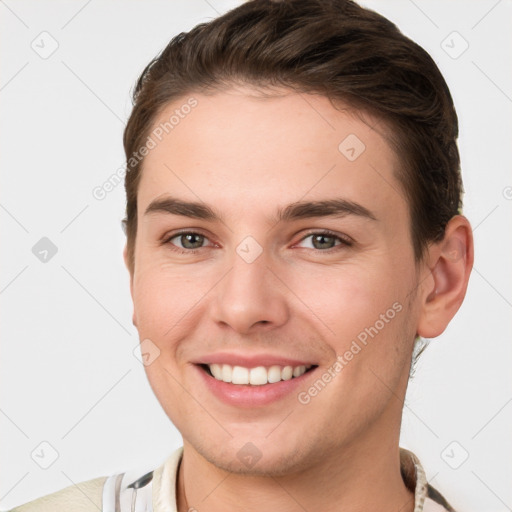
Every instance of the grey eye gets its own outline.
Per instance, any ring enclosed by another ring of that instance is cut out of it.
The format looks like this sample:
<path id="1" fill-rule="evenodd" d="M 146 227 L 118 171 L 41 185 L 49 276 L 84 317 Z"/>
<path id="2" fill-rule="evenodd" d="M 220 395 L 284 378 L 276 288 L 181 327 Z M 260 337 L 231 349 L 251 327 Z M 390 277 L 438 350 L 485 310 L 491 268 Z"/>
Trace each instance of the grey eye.
<path id="1" fill-rule="evenodd" d="M 176 239 L 180 240 L 181 248 L 188 249 L 193 249 L 202 248 L 205 238 L 207 238 L 202 235 L 197 233 L 182 233 L 170 239 L 170 241 Z M 180 247 L 180 245 L 177 246 Z"/>

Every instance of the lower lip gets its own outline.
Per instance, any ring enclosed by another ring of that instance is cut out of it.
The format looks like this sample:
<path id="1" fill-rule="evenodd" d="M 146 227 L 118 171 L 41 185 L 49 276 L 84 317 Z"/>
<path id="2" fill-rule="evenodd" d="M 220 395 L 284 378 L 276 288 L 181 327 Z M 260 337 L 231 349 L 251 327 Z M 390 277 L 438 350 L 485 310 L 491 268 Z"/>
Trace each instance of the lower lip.
<path id="1" fill-rule="evenodd" d="M 209 390 L 218 398 L 222 401 L 230 405 L 241 407 L 254 407 L 266 405 L 279 400 L 304 387 L 305 381 L 315 372 L 316 368 L 308 371 L 299 377 L 296 377 L 286 381 L 280 381 L 276 383 L 261 385 L 237 385 L 220 381 L 211 376 L 200 366 L 197 365 L 195 367 L 201 376 Z"/>

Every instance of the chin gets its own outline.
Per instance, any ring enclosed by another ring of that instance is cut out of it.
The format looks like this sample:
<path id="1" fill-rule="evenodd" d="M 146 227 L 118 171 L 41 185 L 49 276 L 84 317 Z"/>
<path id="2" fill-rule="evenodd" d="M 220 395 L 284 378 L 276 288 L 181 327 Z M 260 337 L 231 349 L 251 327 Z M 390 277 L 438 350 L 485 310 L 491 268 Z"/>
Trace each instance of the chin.
<path id="1" fill-rule="evenodd" d="M 202 443 L 194 448 L 200 455 L 210 463 L 218 468 L 228 472 L 242 475 L 276 477 L 293 474 L 311 467 L 311 453 L 298 441 L 295 446 L 288 446 L 280 440 L 257 439 L 253 442 L 246 439 L 242 441 L 238 438 L 227 443 L 222 447 L 206 446 Z"/>

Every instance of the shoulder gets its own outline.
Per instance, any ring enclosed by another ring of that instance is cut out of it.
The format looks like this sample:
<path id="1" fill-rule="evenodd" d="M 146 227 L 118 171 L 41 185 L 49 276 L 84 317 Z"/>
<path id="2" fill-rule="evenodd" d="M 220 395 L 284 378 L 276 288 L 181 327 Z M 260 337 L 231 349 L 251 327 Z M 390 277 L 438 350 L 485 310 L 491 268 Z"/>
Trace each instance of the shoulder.
<path id="1" fill-rule="evenodd" d="M 99 477 L 93 479 L 69 486 L 59 491 L 41 497 L 12 509 L 8 512 L 97 512 L 102 509 L 102 498 L 103 486 L 108 477 Z"/>
<path id="2" fill-rule="evenodd" d="M 135 506 L 137 510 L 152 510 L 151 502 L 156 496 L 156 504 L 171 504 L 176 508 L 176 503 L 174 491 L 178 465 L 179 465 L 184 447 L 179 447 L 158 466 L 147 473 L 147 466 L 123 472 L 97 478 L 72 485 L 51 494 L 46 495 L 9 510 L 6 512 L 100 512 L 104 510 L 131 510 Z"/>

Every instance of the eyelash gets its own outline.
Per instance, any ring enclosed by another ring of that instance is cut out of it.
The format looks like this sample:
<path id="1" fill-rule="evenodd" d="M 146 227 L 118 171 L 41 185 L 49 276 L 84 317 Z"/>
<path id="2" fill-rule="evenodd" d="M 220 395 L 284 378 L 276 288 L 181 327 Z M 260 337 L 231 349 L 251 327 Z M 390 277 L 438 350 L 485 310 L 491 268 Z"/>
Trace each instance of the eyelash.
<path id="1" fill-rule="evenodd" d="M 318 231 L 313 231 L 304 236 L 299 242 L 299 243 L 312 236 L 319 235 L 332 237 L 339 240 L 341 243 L 334 247 L 325 250 L 317 249 L 312 249 L 314 252 L 329 253 L 343 247 L 349 247 L 353 245 L 353 241 L 347 237 L 340 236 L 333 232 L 328 230 L 320 230 Z M 205 247 L 194 249 L 182 249 L 171 243 L 171 240 L 177 237 L 190 234 L 195 235 L 199 235 L 208 240 L 208 237 L 200 232 L 183 230 L 183 231 L 176 232 L 165 238 L 162 242 L 163 245 L 168 245 L 172 246 L 172 250 L 181 254 L 194 254 L 205 248 Z"/>

